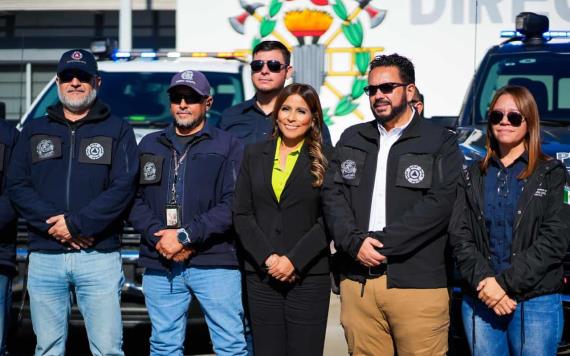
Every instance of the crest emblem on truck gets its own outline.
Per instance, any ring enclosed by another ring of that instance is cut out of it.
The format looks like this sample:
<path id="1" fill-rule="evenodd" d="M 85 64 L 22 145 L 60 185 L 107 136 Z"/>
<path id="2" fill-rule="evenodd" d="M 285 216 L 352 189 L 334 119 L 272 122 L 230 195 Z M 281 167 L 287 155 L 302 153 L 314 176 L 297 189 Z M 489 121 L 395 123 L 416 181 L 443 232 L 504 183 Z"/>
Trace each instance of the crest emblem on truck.
<path id="1" fill-rule="evenodd" d="M 363 89 L 367 84 L 366 75 L 371 58 L 385 49 L 381 47 L 363 47 L 364 33 L 363 20 L 369 23 L 369 29 L 374 29 L 382 23 L 386 15 L 386 10 L 374 8 L 371 4 L 372 0 L 356 0 L 357 5 L 350 11 L 343 0 L 310 0 L 311 5 L 302 9 L 290 7 L 297 6 L 298 1 L 291 3 L 278 0 L 268 0 L 266 4 L 260 3 L 248 3 L 244 0 L 238 0 L 244 12 L 228 19 L 233 30 L 245 36 L 245 22 L 250 17 L 259 22 L 259 35 L 252 41 L 252 47 L 271 36 L 278 40 L 292 51 L 295 65 L 294 81 L 309 84 L 318 90 L 323 87 L 338 99 L 336 105 L 323 108 L 324 121 L 329 125 L 334 123 L 332 118 L 353 114 L 361 120 L 366 118 L 358 108 L 360 99 L 364 93 Z M 342 93 L 335 83 L 336 77 L 352 77 L 353 81 L 349 92 Z M 346 48 L 333 48 L 333 43 L 343 35 L 352 47 Z M 286 35 L 281 26 L 296 39 L 297 44 L 292 44 Z M 258 10 L 265 6 L 268 13 L 264 16 Z M 363 15 L 368 19 L 363 19 Z"/>

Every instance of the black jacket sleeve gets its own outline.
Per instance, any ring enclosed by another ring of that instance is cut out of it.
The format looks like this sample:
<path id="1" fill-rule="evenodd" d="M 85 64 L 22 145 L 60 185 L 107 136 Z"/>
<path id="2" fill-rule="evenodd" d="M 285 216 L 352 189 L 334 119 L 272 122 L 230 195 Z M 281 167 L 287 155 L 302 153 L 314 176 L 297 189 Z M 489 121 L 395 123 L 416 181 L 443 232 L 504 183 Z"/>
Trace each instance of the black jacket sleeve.
<path id="1" fill-rule="evenodd" d="M 562 263 L 570 241 L 570 206 L 564 203 L 564 192 L 565 186 L 568 182 L 565 168 L 561 163 L 545 176 L 547 183 L 547 210 L 544 214 L 544 218 L 538 230 L 538 235 L 528 248 L 517 253 L 511 260 L 511 266 L 496 277 L 499 284 L 509 295 L 516 295 L 529 291 L 549 271 Z"/>
<path id="2" fill-rule="evenodd" d="M 251 151 L 248 147 L 245 151 L 244 158 L 242 163 L 237 181 L 233 207 L 233 216 L 234 226 L 243 247 L 246 251 L 254 260 L 258 267 L 262 267 L 269 256 L 275 252 L 275 249 L 256 222 L 253 200 L 252 201 L 253 189 L 250 172 L 250 161 L 257 158 L 252 156 Z"/>
<path id="3" fill-rule="evenodd" d="M 479 249 L 475 240 L 475 232 L 472 230 L 478 227 L 473 226 L 470 220 L 471 213 L 469 205 L 466 198 L 467 190 L 465 179 L 462 177 L 459 181 L 457 189 L 457 196 L 453 208 L 450 222 L 448 230 L 450 244 L 454 261 L 462 279 L 466 281 L 473 290 L 476 290 L 479 282 L 485 278 L 495 276 L 488 261 Z"/>
<path id="4" fill-rule="evenodd" d="M 2 181 L 0 182 L 2 189 L 0 197 L 0 232 L 13 222 L 17 216 L 15 211 L 9 199 L 6 187 L 6 176 L 7 166 L 12 158 L 12 152 L 18 136 L 19 131 L 14 128 L 5 128 L 1 128 L 9 130 L 9 139 L 4 148 L 4 157 L 0 157 L 0 159 L 5 160 L 2 163 L 3 170 L 1 175 Z"/>
<path id="5" fill-rule="evenodd" d="M 9 196 L 19 214 L 35 229 L 46 234 L 51 225 L 46 223 L 47 219 L 53 216 L 63 214 L 64 211 L 56 207 L 50 202 L 43 199 L 33 185 L 31 173 L 30 133 L 27 125 L 20 134 L 14 149 L 11 161 L 8 168 L 7 181 L 7 187 Z"/>
<path id="6" fill-rule="evenodd" d="M 348 189 L 344 184 L 335 182 L 335 176 L 341 176 L 340 165 L 339 148 L 343 147 L 344 133 L 335 148 L 334 153 L 325 177 L 325 181 L 323 187 L 323 210 L 326 224 L 335 244 L 335 248 L 346 253 L 355 259 L 364 240 L 368 236 L 368 232 L 360 230 L 357 226 L 354 214 L 351 208 Z"/>
<path id="7" fill-rule="evenodd" d="M 435 162 L 435 177 L 432 188 L 410 209 L 396 220 L 388 224 L 383 231 L 373 233 L 384 245 L 380 252 L 387 257 L 391 256 L 404 255 L 411 253 L 430 241 L 441 237 L 446 231 L 453 203 L 456 196 L 456 188 L 460 173 L 463 159 L 459 150 L 457 143 L 456 135 L 449 131 L 443 130 L 441 139 L 442 145 Z"/>
<path id="8" fill-rule="evenodd" d="M 138 151 L 133 129 L 127 122 L 124 122 L 121 128 L 121 133 L 118 140 L 116 153 L 113 158 L 109 176 L 110 183 L 108 188 L 81 210 L 67 214 L 65 219 L 71 234 L 92 237 L 99 234 L 120 217 L 131 203 L 136 191 L 135 179 L 137 176 L 139 165 Z"/>
<path id="9" fill-rule="evenodd" d="M 217 204 L 205 212 L 194 216 L 189 224 L 184 227 L 189 233 L 192 244 L 204 244 L 212 235 L 224 233 L 231 229 L 232 221 L 232 206 L 238 173 L 243 157 L 243 144 L 237 138 L 231 137 L 230 151 L 221 171 L 216 184 L 216 190 L 220 192 L 220 199 Z"/>

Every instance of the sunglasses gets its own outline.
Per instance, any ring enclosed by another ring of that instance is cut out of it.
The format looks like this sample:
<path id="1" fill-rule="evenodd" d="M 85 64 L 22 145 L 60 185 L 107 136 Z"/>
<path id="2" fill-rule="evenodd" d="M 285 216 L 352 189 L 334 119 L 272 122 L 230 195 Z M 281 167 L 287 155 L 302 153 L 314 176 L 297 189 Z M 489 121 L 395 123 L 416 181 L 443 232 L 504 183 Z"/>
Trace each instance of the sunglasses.
<path id="1" fill-rule="evenodd" d="M 492 125 L 498 125 L 502 120 L 505 115 L 510 123 L 513 127 L 519 127 L 522 123 L 524 121 L 524 117 L 520 113 L 512 111 L 507 113 L 502 112 L 497 110 L 494 110 L 489 113 L 488 117 L 489 121 Z"/>
<path id="2" fill-rule="evenodd" d="M 192 94 L 171 93 L 169 96 L 170 102 L 174 104 L 180 104 L 184 98 L 184 100 L 186 104 L 195 104 L 200 103 L 203 101 L 204 97 L 199 95 L 193 94 Z"/>
<path id="3" fill-rule="evenodd" d="M 250 65 L 252 72 L 257 72 L 261 71 L 266 63 L 268 68 L 270 72 L 277 73 L 278 73 L 283 69 L 287 67 L 287 64 L 282 63 L 277 60 L 271 60 L 267 61 L 261 60 L 255 60 L 250 63 Z"/>
<path id="4" fill-rule="evenodd" d="M 70 82 L 75 78 L 77 78 L 80 82 L 85 83 L 90 83 L 93 78 L 93 76 L 85 72 L 81 71 L 69 71 L 69 70 L 58 74 L 59 81 L 62 83 L 66 83 Z"/>
<path id="5" fill-rule="evenodd" d="M 397 83 L 387 82 L 389 83 L 385 83 L 377 85 L 369 85 L 363 88 L 365 93 L 369 96 L 373 96 L 376 94 L 377 90 L 379 90 L 384 94 L 388 94 L 392 93 L 394 89 L 398 87 L 406 86 L 409 84 L 405 83 Z"/>

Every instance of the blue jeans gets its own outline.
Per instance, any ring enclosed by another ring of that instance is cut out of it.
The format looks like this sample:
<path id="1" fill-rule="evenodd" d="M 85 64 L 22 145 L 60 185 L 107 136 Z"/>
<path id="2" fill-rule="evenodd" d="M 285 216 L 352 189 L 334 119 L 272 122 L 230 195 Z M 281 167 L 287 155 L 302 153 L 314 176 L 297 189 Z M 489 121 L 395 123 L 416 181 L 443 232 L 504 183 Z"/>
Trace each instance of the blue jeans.
<path id="1" fill-rule="evenodd" d="M 9 313 L 11 305 L 12 283 L 12 279 L 10 276 L 0 273 L 0 356 L 3 356 L 6 352 L 6 348 L 7 334 L 9 323 Z"/>
<path id="2" fill-rule="evenodd" d="M 481 301 L 469 296 L 464 297 L 462 305 L 462 313 L 463 323 L 472 355 L 507 355 L 550 356 L 555 355 L 562 335 L 564 322 L 561 298 L 560 294 L 550 294 L 533 298 L 518 304 L 514 313 L 506 316 L 498 316 Z M 476 329 L 473 336 L 473 325 Z M 524 330 L 520 329 L 524 324 Z"/>
<path id="3" fill-rule="evenodd" d="M 33 328 L 37 338 L 35 355 L 64 355 L 68 328 L 68 321 L 71 310 L 71 291 L 75 291 L 78 306 L 85 322 L 91 353 L 95 355 L 124 355 L 122 349 L 122 325 L 120 303 L 120 295 L 124 280 L 120 252 L 100 252 L 89 250 L 61 253 L 46 253 L 32 252 L 30 256 L 28 275 L 28 285 Z"/>
<path id="4" fill-rule="evenodd" d="M 241 275 L 238 269 L 226 268 L 186 267 L 180 264 L 173 264 L 172 272 L 168 272 L 151 269 L 147 269 L 143 278 L 143 289 L 146 304 L 152 324 L 152 332 L 150 342 L 150 355 L 183 355 L 184 341 L 186 330 L 187 315 L 192 296 L 196 297 L 200 304 L 204 313 L 216 355 L 247 355 L 246 344 L 244 336 L 244 315 L 241 292 Z"/>

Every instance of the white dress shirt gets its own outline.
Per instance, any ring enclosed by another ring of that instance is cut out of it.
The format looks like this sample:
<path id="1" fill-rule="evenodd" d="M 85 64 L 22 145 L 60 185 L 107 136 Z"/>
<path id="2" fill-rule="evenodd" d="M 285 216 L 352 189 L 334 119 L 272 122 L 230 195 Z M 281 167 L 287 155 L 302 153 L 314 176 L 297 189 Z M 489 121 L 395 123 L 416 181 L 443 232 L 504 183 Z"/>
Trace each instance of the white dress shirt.
<path id="1" fill-rule="evenodd" d="M 408 121 L 401 127 L 396 127 L 388 131 L 378 122 L 378 128 L 380 133 L 379 146 L 373 192 L 370 212 L 369 227 L 369 231 L 382 231 L 386 225 L 386 177 L 387 163 L 390 150 L 393 145 L 401 136 L 403 132 L 408 126 L 416 113 L 412 109 L 412 114 Z"/>

